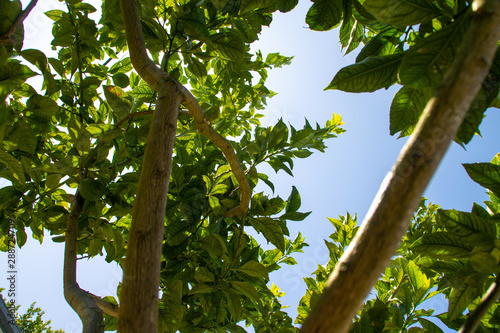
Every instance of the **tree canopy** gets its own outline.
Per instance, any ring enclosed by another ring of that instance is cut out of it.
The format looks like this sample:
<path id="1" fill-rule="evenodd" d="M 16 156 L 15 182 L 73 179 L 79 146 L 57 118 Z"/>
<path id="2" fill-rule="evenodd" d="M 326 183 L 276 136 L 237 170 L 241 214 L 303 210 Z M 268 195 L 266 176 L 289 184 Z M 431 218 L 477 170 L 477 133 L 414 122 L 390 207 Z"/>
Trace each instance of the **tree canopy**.
<path id="1" fill-rule="evenodd" d="M 22 11 L 19 1 L 2 2 L 3 26 L 0 30 L 0 93 L 5 102 L 0 105 L 1 175 L 10 185 L 0 188 L 2 250 L 8 250 L 8 224 L 14 220 L 18 247 L 25 245 L 28 227 L 40 243 L 48 233 L 54 242 L 65 242 L 64 287 L 66 299 L 80 316 L 86 333 L 110 330 L 133 331 L 135 326 L 163 332 L 245 332 L 244 326 L 252 326 L 256 332 L 298 331 L 278 300 L 283 293 L 269 279 L 269 273 L 297 261 L 291 256 L 307 245 L 301 234 L 290 234 L 287 222 L 304 220 L 310 213 L 300 211 L 301 197 L 294 185 L 287 199 L 253 190 L 259 182 L 274 192 L 273 178 L 259 171 L 263 163 L 292 176 L 294 161 L 326 149 L 326 140 L 343 133 L 341 116 L 335 114 L 325 123 L 292 127 L 284 118 L 269 127 L 260 124 L 267 100 L 275 94 L 266 87 L 267 70 L 289 64 L 292 58 L 276 53 L 250 52 L 250 47 L 276 11 L 289 12 L 298 2 L 291 0 L 259 1 L 103 1 L 98 22 L 89 15 L 98 11 L 91 3 L 65 0 L 66 10 L 51 10 L 45 14 L 54 21 L 52 45 L 58 57 L 47 57 L 41 50 L 23 49 L 23 22 L 31 7 Z M 377 0 L 356 1 L 318 0 L 313 3 L 305 19 L 311 29 L 323 31 L 339 26 L 340 41 L 348 54 L 362 45 L 355 63 L 340 70 L 326 88 L 352 92 L 370 92 L 401 83 L 390 110 L 390 134 L 423 136 L 426 151 L 421 142 L 407 159 L 418 167 L 422 156 L 445 152 L 447 145 L 440 130 L 454 122 L 458 130 L 445 135 L 465 146 L 477 132 L 486 108 L 498 105 L 498 57 L 493 57 L 498 39 L 496 26 L 475 43 L 495 46 L 477 53 L 491 68 L 470 65 L 477 61 L 459 48 L 466 36 L 490 27 L 496 4 L 481 4 L 476 11 L 468 1 L 387 3 Z M 438 316 L 451 329 L 470 324 L 462 314 L 468 306 L 472 323 L 487 332 L 498 325 L 492 300 L 478 303 L 496 275 L 499 260 L 495 216 L 498 212 L 499 171 L 497 158 L 491 163 L 466 166 L 471 178 L 489 190 L 492 198 L 485 209 L 475 204 L 472 213 L 444 210 L 421 202 L 397 255 L 376 286 L 376 299 L 367 301 L 356 317 L 350 331 L 361 332 L 442 330 L 427 319 L 433 311 L 418 308 L 424 300 L 442 293 L 449 301 L 448 313 Z M 348 215 L 331 221 L 337 231 L 326 241 L 331 261 L 305 280 L 309 289 L 299 305 L 296 323 L 303 324 L 312 307 L 314 314 L 334 267 L 347 267 L 340 257 L 358 230 L 356 218 Z M 76 280 L 77 258 L 101 255 L 125 269 L 117 300 L 110 296 L 100 297 L 81 289 Z M 440 100 L 451 95 L 444 76 L 463 75 L 458 64 L 463 58 L 472 79 L 464 81 L 466 102 L 458 101 L 461 116 L 450 113 L 429 126 L 417 124 L 422 113 L 440 112 Z M 422 193 L 418 190 L 403 213 L 394 217 L 404 220 L 413 214 Z M 41 91 L 34 90 L 28 79 L 39 74 L 44 79 Z M 422 192 L 433 172 L 425 170 L 425 177 L 414 181 Z M 484 308 L 488 314 L 483 319 L 472 310 Z M 269 246 L 260 245 L 254 233 L 261 234 Z M 428 163 L 437 168 L 439 157 Z M 399 238 L 390 238 L 396 250 Z"/>

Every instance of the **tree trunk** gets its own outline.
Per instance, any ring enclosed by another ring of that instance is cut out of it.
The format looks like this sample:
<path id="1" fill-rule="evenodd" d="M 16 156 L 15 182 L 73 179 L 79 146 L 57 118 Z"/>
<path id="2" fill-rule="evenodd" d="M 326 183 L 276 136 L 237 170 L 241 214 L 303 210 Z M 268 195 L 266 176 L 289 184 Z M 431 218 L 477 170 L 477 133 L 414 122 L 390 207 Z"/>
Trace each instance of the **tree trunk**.
<path id="1" fill-rule="evenodd" d="M 178 112 L 181 100 L 181 96 L 176 87 L 175 82 L 167 82 L 159 92 L 157 102 L 146 145 L 138 188 L 132 214 L 132 223 L 128 242 L 120 300 L 118 320 L 118 332 L 157 332 L 159 284 L 162 242 L 164 235 L 164 223 L 168 186 L 172 165 L 172 155 L 176 131 Z"/>
<path id="2" fill-rule="evenodd" d="M 454 138 L 476 94 L 489 71 L 497 48 L 497 43 L 500 37 L 500 6 L 498 0 L 480 0 L 472 4 L 475 12 L 473 20 L 455 60 L 444 80 L 426 107 L 414 133 L 403 149 L 397 162 L 384 181 L 360 229 L 349 247 L 336 266 L 327 283 L 324 292 L 301 328 L 301 332 L 336 332 L 340 333 L 347 332 L 355 315 L 396 251 L 425 189 L 449 145 Z"/>

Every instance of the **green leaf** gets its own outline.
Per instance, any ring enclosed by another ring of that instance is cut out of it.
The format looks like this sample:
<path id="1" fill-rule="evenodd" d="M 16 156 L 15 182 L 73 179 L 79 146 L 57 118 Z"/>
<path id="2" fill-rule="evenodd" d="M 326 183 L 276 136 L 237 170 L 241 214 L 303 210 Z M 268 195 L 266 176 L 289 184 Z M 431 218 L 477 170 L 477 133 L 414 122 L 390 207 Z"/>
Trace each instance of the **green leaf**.
<path id="1" fill-rule="evenodd" d="M 246 47 L 244 42 L 241 38 L 239 34 L 231 30 L 227 30 L 210 36 L 211 45 L 215 47 L 223 57 L 225 57 L 233 61 L 239 61 L 246 57 Z"/>
<path id="2" fill-rule="evenodd" d="M 390 110 L 390 134 L 393 135 L 398 132 L 401 132 L 400 137 L 407 136 L 412 133 L 427 103 L 433 95 L 434 90 L 430 88 L 417 89 L 406 86 L 403 86 L 396 94 L 393 99 Z"/>
<path id="3" fill-rule="evenodd" d="M 226 282 L 222 282 L 220 285 L 222 290 L 226 296 L 227 307 L 232 317 L 234 322 L 240 321 L 239 320 L 240 315 L 241 317 L 242 310 L 242 306 L 241 301 L 238 295 L 230 289 L 228 284 Z"/>
<path id="4" fill-rule="evenodd" d="M 188 68 L 191 73 L 197 78 L 201 80 L 202 79 L 206 77 L 208 73 L 206 67 L 203 63 L 198 60 L 194 58 L 191 58 L 188 64 Z"/>
<path id="5" fill-rule="evenodd" d="M 19 64 L 18 62 L 9 61 L 6 65 L 0 66 L 0 100 L 4 99 L 15 89 L 21 86 L 27 79 L 36 75 L 38 75 L 30 70 L 27 66 Z"/>
<path id="6" fill-rule="evenodd" d="M 249 220 L 250 224 L 254 227 L 257 232 L 262 232 L 265 238 L 279 249 L 280 251 L 285 252 L 285 241 L 282 230 L 278 222 L 273 219 L 269 217 L 260 217 L 256 218 L 252 218 Z"/>
<path id="7" fill-rule="evenodd" d="M 10 134 L 10 139 L 16 144 L 18 149 L 25 152 L 32 154 L 35 152 L 37 145 L 37 138 L 33 130 L 32 131 L 24 121 L 18 121 L 19 126 L 15 132 L 11 136 Z"/>
<path id="8" fill-rule="evenodd" d="M 313 5 L 309 9 L 306 16 L 306 22 L 312 30 L 320 31 L 324 31 L 329 30 L 333 28 L 339 24 L 342 17 L 343 9 L 342 4 L 342 0 L 313 0 Z"/>
<path id="9" fill-rule="evenodd" d="M 442 259 L 450 259 L 467 258 L 474 247 L 463 242 L 461 238 L 450 233 L 446 232 L 435 232 L 433 233 L 424 235 L 424 236 L 416 241 L 410 248 L 418 253 L 422 253 L 435 258 Z"/>
<path id="10" fill-rule="evenodd" d="M 214 287 L 202 283 L 198 283 L 200 284 L 196 284 L 190 291 L 189 289 L 188 295 L 210 293 L 214 291 Z"/>
<path id="11" fill-rule="evenodd" d="M 461 238 L 463 240 L 467 240 L 475 236 L 481 236 L 493 239 L 496 234 L 496 228 L 494 222 L 480 217 L 472 213 L 468 213 L 455 210 L 445 210 L 439 209 L 438 212 L 442 222 L 445 226 L 446 230 Z"/>
<path id="12" fill-rule="evenodd" d="M 492 191 L 496 196 L 500 198 L 500 166 L 492 163 L 477 163 L 473 164 L 463 164 L 469 176 L 473 180 L 482 186 Z"/>
<path id="13" fill-rule="evenodd" d="M 103 90 L 107 101 L 112 109 L 119 118 L 123 118 L 130 113 L 133 107 L 133 103 L 132 98 L 125 93 L 120 87 L 106 85 L 108 86 L 103 86 Z"/>
<path id="14" fill-rule="evenodd" d="M 258 262 L 254 261 L 248 261 L 243 265 L 236 269 L 237 270 L 246 274 L 253 277 L 262 277 L 266 279 L 268 279 L 268 271 L 266 267 Z"/>
<path id="15" fill-rule="evenodd" d="M 241 3 L 239 13 L 242 14 L 249 12 L 256 9 L 263 8 L 264 8 L 270 5 L 270 1 L 268 0 L 241 0 Z"/>
<path id="16" fill-rule="evenodd" d="M 442 329 L 438 326 L 432 322 L 424 318 L 418 318 L 418 321 L 426 331 L 428 333 L 444 333 Z"/>
<path id="17" fill-rule="evenodd" d="M 226 281 L 229 282 L 231 288 L 241 295 L 245 296 L 252 300 L 256 302 L 259 302 L 260 298 L 258 293 L 256 289 L 253 285 L 248 282 L 236 281 Z"/>
<path id="18" fill-rule="evenodd" d="M 46 117 L 44 118 L 49 118 L 55 115 L 59 108 L 56 102 L 50 98 L 44 96 L 38 95 L 34 95 L 28 99 L 27 103 L 27 107 L 26 111 L 32 112 L 37 116 Z"/>
<path id="19" fill-rule="evenodd" d="M 277 0 L 277 7 L 279 11 L 284 12 L 288 12 L 295 8 L 298 3 L 298 0 Z"/>
<path id="20" fill-rule="evenodd" d="M 474 286 L 465 284 L 454 288 L 452 290 L 449 297 L 448 318 L 452 321 L 460 317 L 469 304 L 481 295 L 480 289 Z"/>
<path id="21" fill-rule="evenodd" d="M 2 150 L 0 150 L 0 163 L 3 163 L 13 175 L 19 182 L 23 187 L 25 183 L 25 177 L 23 169 L 21 162 L 20 162 L 10 154 L 9 153 Z"/>
<path id="22" fill-rule="evenodd" d="M 229 2 L 233 0 L 211 0 L 212 4 L 220 11 L 222 11 L 227 4 Z"/>
<path id="23" fill-rule="evenodd" d="M 498 82 L 492 82 L 493 80 L 487 78 L 475 97 L 458 131 L 455 141 L 461 144 L 465 144 L 469 143 L 475 134 L 480 134 L 479 127 L 484 117 L 484 114 L 490 104 L 498 94 Z M 493 83 L 494 87 L 490 85 L 490 89 L 485 89 L 488 83 Z"/>
<path id="24" fill-rule="evenodd" d="M 287 200 L 286 213 L 290 213 L 295 212 L 300 208 L 301 204 L 301 198 L 299 193 L 295 186 L 292 186 L 292 190 L 290 195 Z"/>
<path id="25" fill-rule="evenodd" d="M 430 280 L 427 277 L 414 262 L 410 260 L 407 267 L 407 273 L 411 283 L 415 290 L 414 295 L 415 301 L 417 304 L 421 302 L 429 290 L 431 286 Z"/>
<path id="26" fill-rule="evenodd" d="M 125 88 L 130 85 L 129 76 L 123 73 L 118 73 L 114 75 L 113 74 L 112 79 L 114 84 L 122 88 Z"/>
<path id="27" fill-rule="evenodd" d="M 335 76 L 331 83 L 324 90 L 335 89 L 347 92 L 372 92 L 382 88 L 387 88 L 396 82 L 398 69 L 404 54 L 391 55 L 376 57 L 369 57 L 359 63 L 342 68 Z"/>
<path id="28" fill-rule="evenodd" d="M 220 236 L 216 234 L 212 234 L 205 237 L 200 241 L 200 247 L 204 250 L 208 252 L 211 256 L 215 258 L 219 258 L 223 256 L 228 254 L 228 251 L 225 243 Z"/>
<path id="29" fill-rule="evenodd" d="M 134 87 L 132 91 L 129 92 L 129 95 L 133 97 L 133 98 L 142 102 L 149 103 L 153 103 L 155 100 L 155 93 L 151 87 L 143 81 L 138 86 Z"/>
<path id="30" fill-rule="evenodd" d="M 396 43 L 400 42 L 399 37 L 401 34 L 401 32 L 394 28 L 390 27 L 385 29 L 369 40 L 365 45 L 356 58 L 356 63 L 360 62 L 370 56 L 380 56 L 392 54 L 396 51 Z"/>
<path id="31" fill-rule="evenodd" d="M 400 0 L 396 1 L 390 0 L 360 0 L 360 2 L 369 13 L 379 20 L 385 23 L 402 28 L 431 20 L 433 18 L 443 14 L 441 10 L 430 1 L 422 0 Z"/>
<path id="32" fill-rule="evenodd" d="M 457 52 L 468 25 L 466 20 L 462 18 L 440 30 L 415 43 L 405 53 L 399 71 L 399 79 L 401 83 L 415 88 L 436 87 L 441 83 L 444 76 L 450 67 Z"/>
<path id="33" fill-rule="evenodd" d="M 215 281 L 215 275 L 206 267 L 202 267 L 198 266 L 196 268 L 194 276 L 195 280 L 199 281 L 200 282 L 211 282 Z"/>
<path id="34" fill-rule="evenodd" d="M 161 301 L 159 303 L 158 316 L 158 326 L 159 332 L 173 333 L 177 332 L 183 321 L 184 312 L 186 311 L 185 307 L 182 303 L 182 298 L 183 282 L 180 280 L 173 280 L 168 282 L 166 286 L 162 290 L 163 293 Z"/>
<path id="35" fill-rule="evenodd" d="M 96 179 L 89 178 L 85 178 L 80 185 L 79 189 L 80 193 L 84 199 L 91 201 L 96 201 L 98 200 L 104 195 L 105 191 L 105 185 L 100 181 Z"/>

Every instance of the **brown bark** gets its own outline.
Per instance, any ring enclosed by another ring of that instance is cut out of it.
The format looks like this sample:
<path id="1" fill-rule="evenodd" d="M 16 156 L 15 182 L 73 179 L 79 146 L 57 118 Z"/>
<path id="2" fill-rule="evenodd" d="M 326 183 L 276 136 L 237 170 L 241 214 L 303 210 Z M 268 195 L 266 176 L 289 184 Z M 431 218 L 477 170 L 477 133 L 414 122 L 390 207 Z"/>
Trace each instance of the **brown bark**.
<path id="1" fill-rule="evenodd" d="M 20 27 L 24 20 L 35 6 L 38 0 L 31 0 L 27 7 L 20 13 L 7 32 L 2 36 L 0 36 L 0 45 L 12 45 L 16 43 L 14 35 L 18 28 Z"/>
<path id="2" fill-rule="evenodd" d="M 492 63 L 500 36 L 500 0 L 480 0 L 473 4 L 475 11 L 473 20 L 455 60 L 444 80 L 426 107 L 414 133 L 403 149 L 395 165 L 384 181 L 361 227 L 352 243 L 335 268 L 328 281 L 324 292 L 301 328 L 301 332 L 347 332 L 359 308 L 394 254 L 425 189 L 464 118 L 469 107 L 486 76 Z"/>
<path id="3" fill-rule="evenodd" d="M 67 221 L 65 235 L 65 252 L 64 257 L 63 280 L 64 295 L 66 300 L 79 316 L 83 325 L 83 333 L 104 333 L 103 316 L 101 309 L 97 306 L 95 301 L 88 293 L 80 288 L 77 282 L 76 277 L 77 246 L 78 228 L 79 219 L 82 212 L 84 201 L 79 192 L 77 191 L 73 199 L 71 206 L 71 210 Z"/>
<path id="4" fill-rule="evenodd" d="M 140 21 L 135 2 L 131 0 L 121 0 L 121 4 L 131 61 L 134 67 L 139 74 L 155 91 L 159 91 L 164 83 L 168 81 L 175 82 L 179 91 L 182 96 L 182 104 L 187 108 L 189 113 L 195 121 L 199 132 L 205 136 L 222 151 L 228 162 L 240 188 L 240 204 L 226 213 L 227 217 L 238 216 L 243 216 L 247 211 L 251 196 L 251 189 L 243 168 L 229 142 L 212 128 L 210 124 L 198 102 L 191 92 L 175 80 L 169 74 L 157 67 L 149 57 L 146 49 Z"/>
<path id="5" fill-rule="evenodd" d="M 123 277 L 118 320 L 118 332 L 157 332 L 159 281 L 162 243 L 164 234 L 164 223 L 168 186 L 172 165 L 172 154 L 176 131 L 178 110 L 181 102 L 181 97 L 174 82 L 166 82 L 159 92 L 156 106 L 147 142 L 135 201 L 132 214 L 132 223 L 129 237 Z"/>
<path id="6" fill-rule="evenodd" d="M 138 74 L 159 94 L 149 134 L 132 215 L 132 222 L 124 267 L 124 273 L 118 313 L 118 332 L 157 332 L 158 302 L 161 251 L 162 244 L 166 201 L 172 161 L 172 154 L 176 131 L 176 125 L 180 104 L 184 103 L 195 120 L 199 130 L 223 151 L 239 183 L 241 195 L 239 206 L 227 213 L 231 216 L 242 215 L 247 212 L 251 190 L 242 168 L 229 142 L 212 129 L 201 108 L 190 92 L 152 62 L 147 53 L 139 17 L 134 0 L 121 0 L 121 4 L 131 61 Z"/>

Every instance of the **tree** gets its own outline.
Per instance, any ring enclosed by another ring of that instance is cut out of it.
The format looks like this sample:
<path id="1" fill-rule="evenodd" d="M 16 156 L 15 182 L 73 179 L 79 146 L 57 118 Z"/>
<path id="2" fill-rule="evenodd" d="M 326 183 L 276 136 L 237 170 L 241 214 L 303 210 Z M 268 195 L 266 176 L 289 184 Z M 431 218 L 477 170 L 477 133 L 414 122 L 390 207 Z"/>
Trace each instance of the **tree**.
<path id="1" fill-rule="evenodd" d="M 242 330 L 236 323 L 244 319 L 258 329 L 287 328 L 293 332 L 292 320 L 280 309 L 278 288 L 267 285 L 269 271 L 279 268 L 280 263 L 294 264 L 290 255 L 305 246 L 301 236 L 288 240 L 287 220 L 302 221 L 309 213 L 300 213 L 300 195 L 294 187 L 288 200 L 248 192 L 260 180 L 273 188 L 272 182 L 256 168 L 266 161 L 275 169 L 292 173 L 293 159 L 309 157 L 312 149 L 325 150 L 324 140 L 342 132 L 340 116 L 335 116 L 323 126 L 306 124 L 299 130 L 280 121 L 268 129 L 259 125 L 257 110 L 264 108 L 266 98 L 274 94 L 264 86 L 268 69 L 288 64 L 290 58 L 275 54 L 250 56 L 247 45 L 255 40 L 263 24 L 270 24 L 272 11 L 292 9 L 293 3 L 279 1 L 256 7 L 207 2 L 201 7 L 191 2 L 144 3 L 139 9 L 142 17 L 140 24 L 133 8 L 122 5 L 128 21 L 123 21 L 118 1 L 104 1 L 100 27 L 89 16 L 96 8 L 79 1 L 67 1 L 67 11 L 53 10 L 46 14 L 54 20 L 53 45 L 59 49 L 58 58 L 48 58 L 39 50 L 6 49 L 10 59 L 2 66 L 5 98 L 10 95 L 9 104 L 4 107 L 3 174 L 13 185 L 2 188 L 2 228 L 7 229 L 7 219 L 15 219 L 18 246 L 26 241 L 25 227 L 30 227 L 35 237 L 42 241 L 45 231 L 50 231 L 54 241 L 65 241 L 64 289 L 67 301 L 79 315 L 87 333 L 115 328 L 117 316 L 122 322 L 118 330 L 155 331 L 157 325 L 164 331 Z M 76 280 L 77 256 L 94 256 L 106 252 L 106 259 L 122 264 L 128 247 L 119 313 L 116 299 L 98 297 L 80 288 Z M 25 80 L 36 73 L 15 58 L 17 54 L 35 66 L 44 78 L 44 95 L 37 93 Z M 138 32 L 144 31 L 146 44 L 154 60 L 144 59 L 145 45 L 132 46 L 131 59 L 126 56 L 124 26 L 129 32 L 129 39 L 142 39 Z M 255 239 L 246 233 L 245 226 L 261 233 L 275 248 L 264 252 Z M 179 82 L 190 85 L 198 101 Z M 131 72 L 133 63 L 144 79 Z M 181 101 L 192 115 L 179 108 Z M 224 137 L 238 138 L 231 144 Z M 133 259 L 140 248 L 145 251 Z M 140 283 L 129 277 L 145 279 Z M 135 304 L 141 304 L 141 316 Z M 254 80 L 251 73 L 261 78 Z"/>
<path id="2" fill-rule="evenodd" d="M 394 254 L 426 187 L 451 141 L 456 138 L 459 143 L 467 143 L 476 132 L 486 108 L 491 105 L 498 93 L 498 76 L 495 65 L 491 70 L 500 37 L 500 8 L 498 3 L 475 2 L 473 6 L 461 1 L 450 3 L 389 2 L 374 0 L 360 2 L 318 1 L 311 7 L 306 20 L 314 29 L 326 30 L 340 23 L 342 16 L 341 39 L 349 50 L 356 47 L 363 38 L 367 27 L 369 37 L 377 34 L 367 42 L 357 59 L 358 63 L 340 70 L 327 88 L 355 92 L 368 92 L 390 86 L 398 81 L 404 85 L 393 101 L 391 132 L 403 131 L 403 135 L 414 132 L 378 193 L 360 231 L 333 271 L 323 293 L 301 330 L 305 332 L 346 332 L 349 328 L 353 317 Z M 412 27 L 416 24 L 421 24 L 418 33 Z M 406 36 L 402 42 L 397 36 L 403 35 L 401 28 Z"/>
<path id="3" fill-rule="evenodd" d="M 3 176 L 13 184 L 0 190 L 2 201 L 2 229 L 6 230 L 8 218 L 15 218 L 18 244 L 22 246 L 26 238 L 24 227 L 29 227 L 41 242 L 46 228 L 57 241 L 65 241 L 65 296 L 81 318 L 87 333 L 114 328 L 118 311 L 119 331 L 187 331 L 244 330 L 236 324 L 244 319 L 258 331 L 277 329 L 296 331 L 278 302 L 279 290 L 266 284 L 269 271 L 279 268 L 280 263 L 294 264 L 290 255 L 306 245 L 300 235 L 288 241 L 287 220 L 303 220 L 308 214 L 298 212 L 301 199 L 295 187 L 287 200 L 250 192 L 259 180 L 274 188 L 268 176 L 257 172 L 257 165 L 267 161 L 274 169 L 292 173 L 293 158 L 309 157 L 311 149 L 324 150 L 324 140 L 342 132 L 340 116 L 335 116 L 322 127 L 307 123 L 299 131 L 280 120 L 274 127 L 262 128 L 256 112 L 272 94 L 265 86 L 266 70 L 286 64 L 291 60 L 278 54 L 249 56 L 248 49 L 264 25 L 269 25 L 274 10 L 290 11 L 297 1 L 149 1 L 137 2 L 105 0 L 99 26 L 88 16 L 96 8 L 80 1 L 66 1 L 67 11 L 52 11 L 46 14 L 54 20 L 53 45 L 59 49 L 58 58 L 48 58 L 38 50 L 21 50 L 21 29 L 11 29 L 14 23 L 1 32 L 11 44 L 12 30 L 18 31 L 17 45 L 2 48 L 5 60 L 1 68 L 3 98 L 11 97 L 8 105 L 2 105 Z M 328 30 L 342 21 L 341 38 L 350 51 L 364 41 L 359 63 L 340 71 L 329 87 L 352 91 L 371 91 L 394 84 L 398 80 L 410 86 L 397 95 L 390 130 L 409 134 L 431 90 L 441 81 L 453 55 L 438 59 L 432 46 L 426 61 L 440 60 L 438 74 L 430 77 L 413 72 L 418 66 L 410 61 L 439 39 L 460 36 L 471 6 L 465 2 L 437 4 L 409 13 L 407 7 L 392 6 L 389 12 L 376 1 L 322 1 L 315 1 L 306 19 L 313 29 Z M 340 314 L 344 323 L 337 328 L 346 330 L 364 298 L 393 253 L 436 165 L 453 136 L 488 69 L 498 38 L 487 7 L 479 6 L 479 17 L 472 22 L 469 35 L 484 37 L 490 53 L 477 52 L 486 63 L 460 94 L 459 113 L 446 136 L 432 137 L 448 118 L 436 119 L 437 125 L 420 125 L 413 138 L 419 154 L 410 148 L 402 167 L 418 165 L 427 152 L 433 165 L 409 183 L 419 188 L 408 192 L 405 180 L 393 193 L 399 198 L 408 193 L 407 207 L 392 216 L 402 224 L 391 224 L 387 249 L 375 269 L 354 270 L 354 278 L 371 274 L 364 288 L 337 288 L 358 299 L 354 302 L 341 293 L 348 315 Z M 76 280 L 77 255 L 95 256 L 104 250 L 108 261 L 115 261 L 124 267 L 123 285 L 119 288 L 120 304 L 110 297 L 102 299 L 81 289 Z M 494 66 L 485 90 L 476 100 L 479 104 L 457 139 L 465 144 L 476 131 L 485 108 L 493 103 L 498 89 Z M 44 77 L 44 97 L 24 81 L 35 73 L 15 58 L 15 54 L 32 63 Z M 309 323 L 324 325 L 337 317 L 317 311 L 330 308 L 323 297 L 312 311 Z M 341 280 L 355 282 L 348 273 L 355 264 L 342 258 L 335 274 Z M 264 251 L 244 229 L 251 226 L 276 248 Z M 440 96 L 450 97 L 445 88 L 438 90 L 434 111 L 439 115 Z M 359 245 L 371 244 L 365 232 L 358 232 Z M 481 64 L 465 52 L 456 59 Z M 457 50 L 460 38 L 448 40 L 452 50 Z M 447 82 L 464 72 L 453 68 Z M 442 144 L 424 152 L 422 143 Z M 466 62 L 463 66 L 470 75 L 476 67 Z M 436 73 L 426 62 L 424 74 Z M 406 82 L 423 76 L 428 82 Z M 131 59 L 124 55 L 127 40 Z M 418 34 L 412 26 L 422 22 Z M 189 84 L 191 92 L 180 84 Z M 131 71 L 133 65 L 140 76 Z"/>
<path id="4" fill-rule="evenodd" d="M 42 320 L 45 313 L 41 308 L 35 307 L 35 303 L 32 303 L 25 313 L 19 316 L 15 316 L 21 305 L 6 304 L 2 295 L 0 295 L 0 305 L 2 308 L 2 313 L 0 325 L 3 329 L 6 324 L 8 327 L 6 332 L 19 332 L 42 333 L 65 333 L 61 330 L 54 331 L 50 326 L 51 320 L 46 321 Z M 8 317 L 4 312 L 3 314 L 5 308 L 8 312 L 12 306 L 16 312 L 9 312 Z M 5 289 L 0 288 L 0 292 Z M 4 322 L 5 318 L 7 322 Z M 13 329 L 15 325 L 15 331 Z M 11 322 L 12 319 L 14 323 Z"/>

